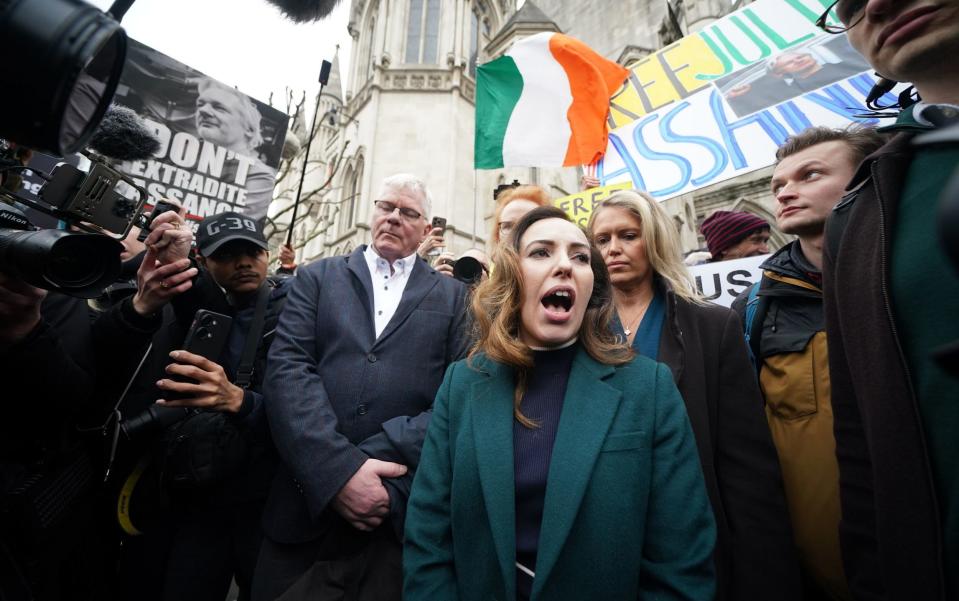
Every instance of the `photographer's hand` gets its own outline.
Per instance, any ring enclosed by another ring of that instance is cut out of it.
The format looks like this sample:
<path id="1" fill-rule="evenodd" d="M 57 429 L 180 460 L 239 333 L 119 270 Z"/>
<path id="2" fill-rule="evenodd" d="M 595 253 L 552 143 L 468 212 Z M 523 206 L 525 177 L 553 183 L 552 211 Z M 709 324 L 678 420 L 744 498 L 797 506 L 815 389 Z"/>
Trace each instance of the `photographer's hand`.
<path id="1" fill-rule="evenodd" d="M 40 321 L 40 306 L 47 293 L 46 291 L 29 285 L 4 273 L 0 273 L 0 350 L 7 348 L 26 337 L 37 325 Z"/>
<path id="2" fill-rule="evenodd" d="M 156 216 L 151 225 L 151 231 L 144 242 L 147 248 L 154 252 L 158 261 L 162 264 L 166 265 L 188 257 L 193 240 L 192 230 L 181 215 L 173 211 L 169 211 Z"/>
<path id="3" fill-rule="evenodd" d="M 186 383 L 165 379 L 160 380 L 155 384 L 162 390 L 193 395 L 187 398 L 172 400 L 158 399 L 157 403 L 165 406 L 178 407 L 196 407 L 231 413 L 238 413 L 243 405 L 244 390 L 230 382 L 222 366 L 201 356 L 181 350 L 169 353 L 175 362 L 165 367 L 168 374 L 181 376 L 195 380 L 197 383 Z"/>
<path id="4" fill-rule="evenodd" d="M 197 268 L 190 268 L 190 260 L 185 258 L 177 260 L 169 264 L 161 264 L 152 248 L 148 247 L 140 267 L 137 272 L 137 291 L 132 300 L 134 310 L 141 315 L 146 316 L 153 315 L 175 296 L 190 289 L 197 272 Z"/>
<path id="5" fill-rule="evenodd" d="M 445 246 L 445 241 L 443 236 L 444 230 L 441 228 L 433 228 L 428 236 L 422 241 L 417 250 L 417 254 L 424 259 L 429 260 L 429 253 L 431 250 Z"/>
<path id="6" fill-rule="evenodd" d="M 437 272 L 450 277 L 453 277 L 453 272 L 455 260 L 453 253 L 449 252 L 445 252 L 440 255 L 437 258 L 434 268 Z"/>

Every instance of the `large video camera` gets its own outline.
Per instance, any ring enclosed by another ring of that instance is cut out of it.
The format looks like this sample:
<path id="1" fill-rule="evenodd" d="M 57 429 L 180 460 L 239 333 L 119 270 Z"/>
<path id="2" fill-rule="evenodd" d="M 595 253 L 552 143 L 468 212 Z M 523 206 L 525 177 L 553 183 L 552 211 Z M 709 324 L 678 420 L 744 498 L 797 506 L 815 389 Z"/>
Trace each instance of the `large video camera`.
<path id="1" fill-rule="evenodd" d="M 0 270 L 37 287 L 83 298 L 95 298 L 118 277 L 121 268 L 120 255 L 123 246 L 118 241 L 126 236 L 134 225 L 146 227 L 148 223 L 142 212 L 148 193 L 128 177 L 111 168 L 103 159 L 91 153 L 82 153 L 92 162 L 88 173 L 68 163 L 58 164 L 49 175 L 32 170 L 47 182 L 40 189 L 37 201 L 0 189 Z M 73 232 L 56 229 L 36 229 L 21 207 L 32 209 L 53 217 L 79 231 Z M 8 149 L 0 149 L 0 155 L 10 154 Z"/>

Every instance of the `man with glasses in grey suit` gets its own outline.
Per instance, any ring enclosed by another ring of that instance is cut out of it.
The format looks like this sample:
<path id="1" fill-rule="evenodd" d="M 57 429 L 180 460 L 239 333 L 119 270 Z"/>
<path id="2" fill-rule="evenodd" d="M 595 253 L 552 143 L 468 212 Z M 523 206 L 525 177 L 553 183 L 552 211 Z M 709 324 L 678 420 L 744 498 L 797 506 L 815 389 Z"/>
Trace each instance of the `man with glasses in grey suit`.
<path id="1" fill-rule="evenodd" d="M 430 231 L 430 197 L 422 180 L 408 174 L 387 177 L 376 197 L 370 223 L 372 242 L 349 255 L 324 259 L 301 267 L 280 320 L 269 358 L 265 386 L 267 411 L 273 437 L 283 463 L 264 513 L 265 538 L 258 563 L 253 590 L 253 600 L 286 599 L 399 599 L 402 583 L 401 536 L 407 496 L 428 423 L 432 403 L 448 364 L 465 356 L 467 343 L 464 285 L 438 274 L 416 255 L 417 246 Z"/>

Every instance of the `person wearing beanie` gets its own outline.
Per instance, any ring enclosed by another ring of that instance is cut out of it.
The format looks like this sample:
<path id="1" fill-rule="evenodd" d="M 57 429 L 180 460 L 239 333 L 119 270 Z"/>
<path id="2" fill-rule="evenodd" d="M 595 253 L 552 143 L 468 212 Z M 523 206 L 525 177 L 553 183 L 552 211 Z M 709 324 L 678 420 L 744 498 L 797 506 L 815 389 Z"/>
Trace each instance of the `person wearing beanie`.
<path id="1" fill-rule="evenodd" d="M 717 211 L 704 220 L 700 229 L 706 240 L 707 246 L 714 262 L 757 256 L 769 253 L 770 224 L 760 217 L 747 212 Z"/>

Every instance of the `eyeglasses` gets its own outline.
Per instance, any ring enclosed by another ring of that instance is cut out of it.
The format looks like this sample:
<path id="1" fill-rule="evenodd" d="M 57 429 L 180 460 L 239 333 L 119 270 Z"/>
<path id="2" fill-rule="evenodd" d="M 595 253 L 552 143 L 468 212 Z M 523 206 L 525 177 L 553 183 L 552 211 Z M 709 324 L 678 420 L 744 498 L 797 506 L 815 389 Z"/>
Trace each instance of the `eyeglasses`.
<path id="1" fill-rule="evenodd" d="M 422 214 L 413 209 L 406 207 L 398 207 L 395 203 L 384 200 L 376 200 L 374 202 L 375 208 L 385 214 L 391 214 L 398 209 L 402 218 L 410 223 L 422 218 Z"/>
<path id="2" fill-rule="evenodd" d="M 839 34 L 847 31 L 862 21 L 865 15 L 865 11 L 867 0 L 836 0 L 829 7 L 816 21 L 816 26 L 826 32 L 832 34 Z M 829 16 L 833 9 L 840 23 L 837 25 L 828 23 Z"/>

